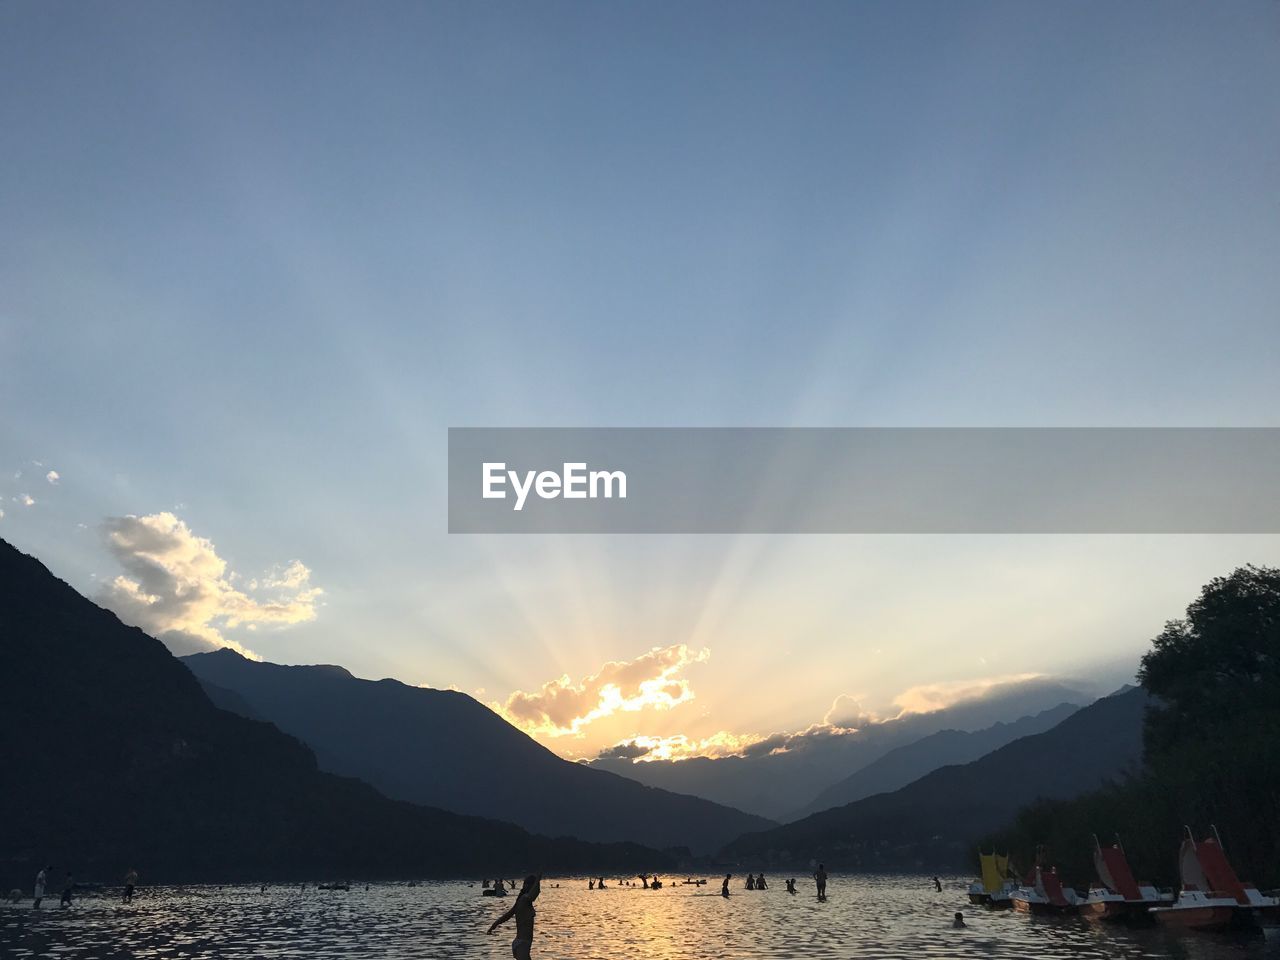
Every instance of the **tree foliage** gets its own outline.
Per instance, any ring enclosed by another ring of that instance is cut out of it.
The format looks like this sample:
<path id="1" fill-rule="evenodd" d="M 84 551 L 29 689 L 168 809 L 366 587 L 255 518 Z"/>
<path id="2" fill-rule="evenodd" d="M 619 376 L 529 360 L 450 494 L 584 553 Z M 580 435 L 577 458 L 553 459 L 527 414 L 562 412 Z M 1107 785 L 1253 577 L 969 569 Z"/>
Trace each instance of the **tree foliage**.
<path id="1" fill-rule="evenodd" d="M 1009 828 L 984 842 L 1013 852 L 1028 864 L 1037 845 L 1044 844 L 1069 881 L 1083 887 L 1091 877 L 1092 835 L 1106 843 L 1119 833 L 1136 872 L 1168 885 L 1176 884 L 1176 851 L 1184 824 L 1201 836 L 1216 823 L 1237 870 L 1264 886 L 1280 884 L 1280 656 L 1280 569 L 1246 566 L 1207 584 L 1182 619 L 1167 624 L 1143 659 L 1138 678 L 1155 700 L 1148 710 L 1144 733 L 1144 767 L 1138 775 L 1071 801 L 1036 804 L 1023 810 Z"/>

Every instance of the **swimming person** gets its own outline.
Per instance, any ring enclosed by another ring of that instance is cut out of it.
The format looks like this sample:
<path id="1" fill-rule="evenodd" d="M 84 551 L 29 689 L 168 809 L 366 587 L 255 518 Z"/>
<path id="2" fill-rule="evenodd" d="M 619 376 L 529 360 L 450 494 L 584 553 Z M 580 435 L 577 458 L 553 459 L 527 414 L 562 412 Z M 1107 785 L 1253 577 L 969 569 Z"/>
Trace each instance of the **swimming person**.
<path id="1" fill-rule="evenodd" d="M 511 945 L 513 960 L 530 960 L 536 912 L 533 905 L 540 892 L 540 878 L 536 875 L 528 875 L 514 905 L 497 919 L 493 923 L 487 931 L 491 934 L 502 924 L 514 917 L 516 921 L 516 936 Z"/>
<path id="2" fill-rule="evenodd" d="M 124 880 L 125 885 L 122 897 L 122 903 L 131 903 L 133 898 L 136 884 L 138 880 L 138 872 L 131 867 L 126 874 Z"/>
<path id="3" fill-rule="evenodd" d="M 52 866 L 47 866 L 39 871 L 35 880 L 34 893 L 34 909 L 40 909 L 42 900 L 44 896 L 48 871 L 52 870 Z"/>
<path id="4" fill-rule="evenodd" d="M 826 900 L 826 887 L 828 875 L 825 869 L 825 865 L 820 863 L 813 876 L 814 876 L 817 886 L 817 894 L 819 900 Z"/>
<path id="5" fill-rule="evenodd" d="M 964 920 L 962 912 L 955 912 L 952 927 L 955 928 L 966 928 L 966 924 Z"/>
<path id="6" fill-rule="evenodd" d="M 732 874 L 726 873 L 722 886 L 722 896 L 727 897 L 729 896 L 729 886 Z"/>

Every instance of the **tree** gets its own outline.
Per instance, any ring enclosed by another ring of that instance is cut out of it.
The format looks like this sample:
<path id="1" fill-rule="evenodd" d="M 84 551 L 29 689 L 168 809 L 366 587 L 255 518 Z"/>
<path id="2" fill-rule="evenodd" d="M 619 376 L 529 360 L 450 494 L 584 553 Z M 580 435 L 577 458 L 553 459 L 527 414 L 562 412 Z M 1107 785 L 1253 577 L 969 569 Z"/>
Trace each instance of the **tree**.
<path id="1" fill-rule="evenodd" d="M 1175 852 L 1184 824 L 1203 836 L 1211 823 L 1217 825 L 1238 872 L 1266 886 L 1280 880 L 1280 706 L 1280 569 L 1246 566 L 1207 584 L 1182 619 L 1167 623 L 1143 659 L 1138 679 L 1153 697 L 1144 726 L 1144 768 L 1140 776 L 1069 801 L 1037 804 L 1023 810 L 1009 828 L 984 843 L 1025 856 L 1042 843 L 1078 883 L 1090 872 L 1086 857 L 1094 833 L 1105 840 L 1120 832 L 1136 870 L 1167 883 L 1175 882 Z"/>
<path id="2" fill-rule="evenodd" d="M 1150 760 L 1155 761 L 1166 751 L 1184 751 L 1191 742 L 1221 742 L 1247 733 L 1246 722 L 1274 723 L 1280 710 L 1280 569 L 1246 566 L 1205 585 L 1199 598 L 1188 607 L 1186 619 L 1169 622 L 1143 658 L 1138 680 L 1161 702 L 1149 712 L 1145 745 Z"/>

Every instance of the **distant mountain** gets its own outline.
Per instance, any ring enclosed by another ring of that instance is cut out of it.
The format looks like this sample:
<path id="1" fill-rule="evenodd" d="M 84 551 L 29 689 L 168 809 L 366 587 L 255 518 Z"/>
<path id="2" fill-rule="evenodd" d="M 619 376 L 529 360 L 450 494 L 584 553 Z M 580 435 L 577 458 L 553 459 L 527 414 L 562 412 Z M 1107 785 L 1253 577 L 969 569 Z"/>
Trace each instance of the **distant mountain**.
<path id="1" fill-rule="evenodd" d="M 965 869 L 970 842 L 1010 821 L 1018 810 L 1038 798 L 1071 798 L 1091 790 L 1106 780 L 1120 778 L 1141 761 L 1144 712 L 1149 698 L 1140 687 L 1098 701 L 1078 711 L 1044 733 L 1020 738 L 971 763 L 940 768 L 896 791 L 876 795 L 813 815 L 774 830 L 743 836 L 726 847 L 721 855 L 749 866 L 803 866 L 816 859 L 839 870 L 917 869 Z"/>
<path id="2" fill-rule="evenodd" d="M 985 697 L 963 701 L 941 710 L 870 724 L 854 733 L 839 735 L 803 735 L 790 738 L 785 751 L 724 758 L 700 758 L 677 761 L 636 761 L 618 758 L 601 758 L 591 761 L 591 767 L 610 771 L 655 787 L 696 795 L 773 819 L 786 821 L 808 806 L 820 793 L 896 749 L 946 729 L 974 731 L 1041 712 L 1062 703 L 1083 704 L 1095 699 L 1088 693 L 1054 681 L 1038 680 L 1007 685 Z"/>
<path id="3" fill-rule="evenodd" d="M 74 870 L 78 879 L 116 880 L 132 865 L 149 881 L 212 880 L 392 876 L 518 874 L 531 869 L 625 871 L 671 867 L 671 857 L 631 844 L 600 845 L 534 836 L 517 826 L 389 800 L 359 781 L 321 773 L 307 748 L 269 724 L 242 718 L 214 707 L 192 675 L 162 644 L 88 601 L 32 559 L 0 540 L 0 747 L 4 776 L 0 797 L 0 888 L 27 887 L 41 865 Z M 520 803 L 520 784 L 508 788 L 513 805 Z"/>
<path id="4" fill-rule="evenodd" d="M 1076 704 L 1062 703 L 1049 710 L 1008 723 L 999 723 L 979 731 L 943 730 L 893 750 L 825 790 L 804 809 L 788 819 L 793 820 L 877 794 L 893 791 L 941 767 L 971 762 L 1016 739 L 1047 731 L 1081 708 Z"/>
<path id="5" fill-rule="evenodd" d="M 218 708 L 241 716 L 250 719 L 268 722 L 251 707 L 240 695 L 235 692 L 206 681 L 200 681 L 200 686 L 213 704 Z"/>
<path id="6" fill-rule="evenodd" d="M 182 660 L 209 689 L 215 701 L 229 692 L 239 705 L 222 700 L 228 708 L 264 718 L 311 747 L 322 770 L 361 778 L 395 799 L 508 820 L 536 832 L 599 841 L 631 840 L 660 848 L 687 847 L 695 853 L 711 853 L 743 832 L 773 827 L 773 822 L 698 798 L 644 786 L 635 781 L 561 759 L 465 693 L 414 687 L 391 679 L 363 680 L 336 666 L 288 666 L 250 661 L 227 649 L 186 657 Z"/>

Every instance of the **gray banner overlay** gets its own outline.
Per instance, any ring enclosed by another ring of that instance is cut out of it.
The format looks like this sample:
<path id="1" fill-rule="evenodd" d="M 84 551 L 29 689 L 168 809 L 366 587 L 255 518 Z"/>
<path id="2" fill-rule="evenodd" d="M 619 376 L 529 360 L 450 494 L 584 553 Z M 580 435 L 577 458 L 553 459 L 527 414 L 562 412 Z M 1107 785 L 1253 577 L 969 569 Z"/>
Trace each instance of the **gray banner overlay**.
<path id="1" fill-rule="evenodd" d="M 1280 428 L 453 428 L 449 430 L 449 531 L 453 533 L 1280 533 Z"/>

